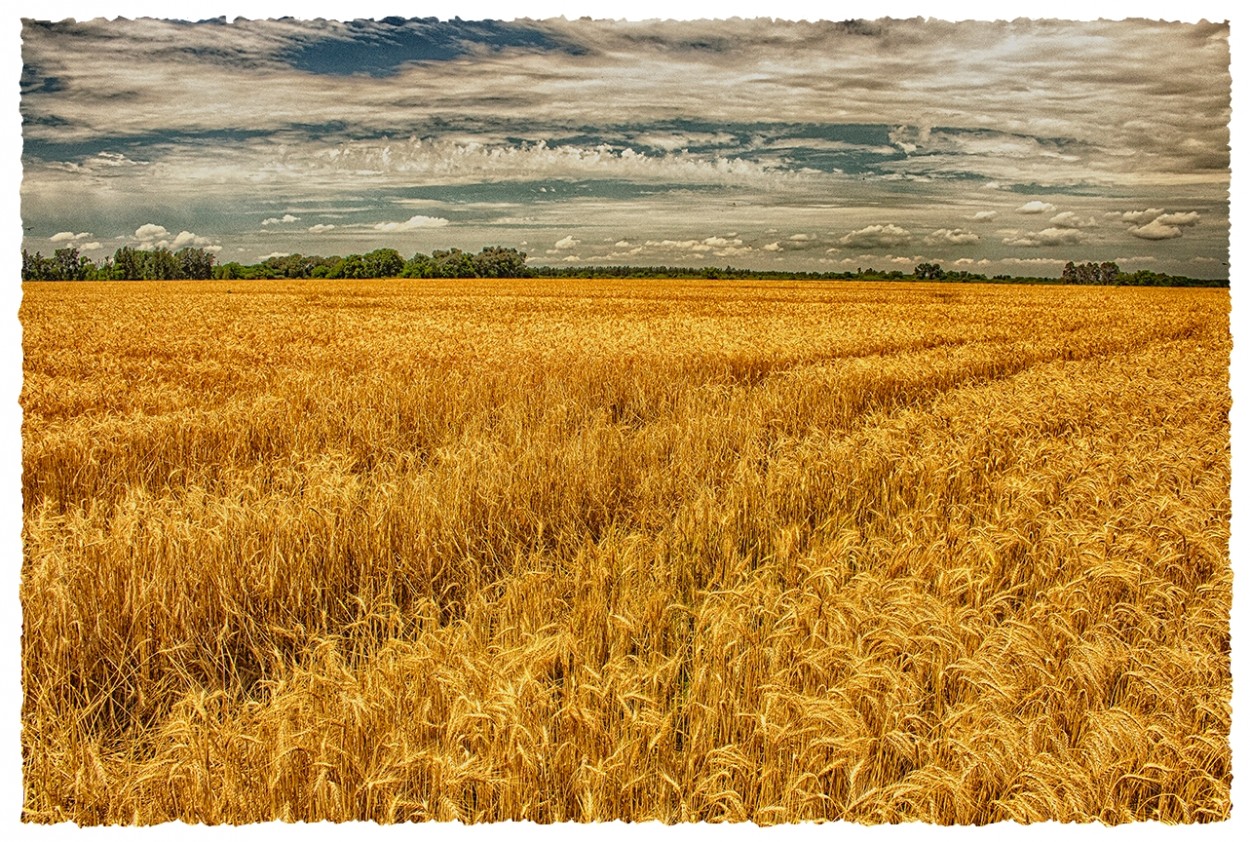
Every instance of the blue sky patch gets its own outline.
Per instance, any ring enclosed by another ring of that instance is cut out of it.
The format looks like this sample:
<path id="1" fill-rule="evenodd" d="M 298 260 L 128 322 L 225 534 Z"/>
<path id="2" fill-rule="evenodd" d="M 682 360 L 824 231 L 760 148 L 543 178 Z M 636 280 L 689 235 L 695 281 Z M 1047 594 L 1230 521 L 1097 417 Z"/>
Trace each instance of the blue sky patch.
<path id="1" fill-rule="evenodd" d="M 375 77 L 391 76 L 407 63 L 448 61 L 472 53 L 474 46 L 496 51 L 511 48 L 580 54 L 586 50 L 535 27 L 497 21 L 476 21 L 387 18 L 380 21 L 353 21 L 346 24 L 350 34 L 348 38 L 330 37 L 296 47 L 284 57 L 292 66 L 311 73 L 346 76 L 364 74 Z"/>
<path id="2" fill-rule="evenodd" d="M 120 152 L 131 157 L 151 158 L 153 152 L 171 146 L 222 145 L 270 135 L 268 131 L 231 129 L 189 131 L 169 130 L 131 135 L 102 135 L 71 141 L 52 141 L 29 137 L 24 143 L 23 158 L 47 161 L 78 161 L 106 152 Z M 36 115 L 24 115 L 26 121 L 33 123 L 47 120 Z"/>

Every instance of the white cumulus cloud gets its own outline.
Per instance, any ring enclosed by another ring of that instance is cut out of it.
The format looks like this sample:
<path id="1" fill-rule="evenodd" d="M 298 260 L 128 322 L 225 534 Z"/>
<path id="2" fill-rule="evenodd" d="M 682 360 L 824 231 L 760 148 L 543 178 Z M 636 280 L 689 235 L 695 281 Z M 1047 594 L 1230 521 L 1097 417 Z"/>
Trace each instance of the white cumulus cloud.
<path id="1" fill-rule="evenodd" d="M 1075 212 L 1069 211 L 1065 211 L 1056 215 L 1050 219 L 1051 225 L 1058 228 L 1079 229 L 1098 227 L 1098 223 L 1092 216 L 1082 220 Z"/>
<path id="2" fill-rule="evenodd" d="M 1200 218 L 1198 212 L 1187 212 L 1185 213 L 1166 213 L 1158 217 L 1155 221 L 1168 225 L 1182 227 L 1187 227 L 1196 224 Z"/>
<path id="3" fill-rule="evenodd" d="M 1017 208 L 1016 212 L 1022 214 L 1036 214 L 1049 213 L 1057 210 L 1055 205 L 1037 200 L 1032 200 Z"/>
<path id="4" fill-rule="evenodd" d="M 185 247 L 201 248 L 206 251 L 217 252 L 223 248 L 210 238 L 198 235 L 185 229 L 174 235 L 164 226 L 152 223 L 146 223 L 135 230 L 133 240 L 140 249 L 147 250 L 162 248 L 176 251 Z"/>
<path id="5" fill-rule="evenodd" d="M 1061 258 L 1019 258 L 1011 257 L 1009 258 L 1004 258 L 999 262 L 1009 265 L 1027 267 L 1060 267 L 1067 262 Z"/>
<path id="6" fill-rule="evenodd" d="M 299 221 L 300 218 L 288 213 L 280 217 L 270 217 L 262 220 L 261 225 L 266 226 L 294 222 Z"/>
<path id="7" fill-rule="evenodd" d="M 185 247 L 196 247 L 205 248 L 213 245 L 211 239 L 197 235 L 185 230 L 184 230 L 174 237 L 170 247 L 175 250 Z"/>
<path id="8" fill-rule="evenodd" d="M 1036 232 L 1024 232 L 1017 235 L 1004 238 L 1003 243 L 1008 246 L 1025 247 L 1041 247 L 1078 244 L 1084 242 L 1087 236 L 1080 230 L 1068 228 L 1056 228 L 1052 227 Z"/>
<path id="9" fill-rule="evenodd" d="M 1183 212 L 1167 212 L 1158 208 L 1151 208 L 1146 210 L 1125 212 L 1121 217 L 1124 221 L 1145 223 L 1128 227 L 1128 233 L 1137 238 L 1147 240 L 1163 240 L 1180 238 L 1183 234 L 1183 229 L 1198 224 L 1199 216 L 1197 211 Z"/>
<path id="10" fill-rule="evenodd" d="M 977 242 L 981 239 L 976 233 L 962 228 L 948 229 L 936 229 L 924 238 L 925 243 L 931 245 L 947 244 L 952 245 L 963 245 Z"/>
<path id="11" fill-rule="evenodd" d="M 1148 240 L 1162 240 L 1179 238 L 1184 235 L 1181 227 L 1162 223 L 1159 219 L 1155 219 L 1145 225 L 1132 227 L 1128 230 L 1131 235 L 1138 238 Z"/>
<path id="12" fill-rule="evenodd" d="M 396 232 L 409 231 L 427 228 L 438 228 L 447 226 L 450 222 L 446 218 L 421 215 L 414 215 L 407 220 L 400 222 L 382 222 L 373 226 L 374 230 L 385 232 Z"/>
<path id="13" fill-rule="evenodd" d="M 151 223 L 147 223 L 136 229 L 134 233 L 134 237 L 142 242 L 145 241 L 152 241 L 168 237 L 170 232 L 163 226 Z"/>
<path id="14" fill-rule="evenodd" d="M 901 245 L 910 241 L 912 236 L 909 230 L 893 224 L 876 224 L 848 233 L 838 241 L 843 245 L 865 248 L 891 247 Z"/>
<path id="15" fill-rule="evenodd" d="M 89 232 L 75 233 L 71 231 L 63 231 L 55 234 L 49 238 L 51 242 L 71 242 L 90 238 L 93 235 Z"/>
<path id="16" fill-rule="evenodd" d="M 1160 208 L 1149 208 L 1144 210 L 1130 211 L 1124 212 L 1120 216 L 1123 221 L 1134 223 L 1141 223 L 1148 222 L 1165 213 L 1164 209 Z"/>

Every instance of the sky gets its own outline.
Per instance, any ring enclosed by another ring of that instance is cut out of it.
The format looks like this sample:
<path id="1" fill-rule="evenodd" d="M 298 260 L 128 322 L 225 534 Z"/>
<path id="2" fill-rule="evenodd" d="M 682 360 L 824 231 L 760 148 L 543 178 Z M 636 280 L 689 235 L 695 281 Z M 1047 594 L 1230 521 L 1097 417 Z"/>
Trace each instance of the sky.
<path id="1" fill-rule="evenodd" d="M 700 20 L 395 18 L 356 20 L 332 19 L 23 21 L 21 74 L 23 246 L 33 252 L 73 246 L 97 261 L 123 245 L 209 248 L 220 261 L 254 262 L 276 253 L 345 254 L 392 246 L 402 253 L 499 245 L 526 251 L 531 263 L 722 266 L 803 271 L 910 270 L 921 261 L 985 274 L 1058 275 L 1066 261 L 1116 261 L 1124 271 L 1143 269 L 1200 277 L 1228 277 L 1230 60 L 1227 24 L 1017 19 L 995 22 L 898 19 L 798 22 L 752 18 Z"/>

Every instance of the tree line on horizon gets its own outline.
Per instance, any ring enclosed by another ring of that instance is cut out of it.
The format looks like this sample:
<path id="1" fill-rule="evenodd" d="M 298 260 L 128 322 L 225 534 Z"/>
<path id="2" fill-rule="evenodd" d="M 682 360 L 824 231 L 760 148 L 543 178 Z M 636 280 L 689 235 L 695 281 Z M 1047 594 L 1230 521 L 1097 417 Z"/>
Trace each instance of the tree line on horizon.
<path id="1" fill-rule="evenodd" d="M 364 254 L 326 257 L 299 254 L 275 255 L 250 266 L 236 262 L 217 263 L 214 255 L 205 249 L 188 247 L 175 251 L 160 247 L 146 250 L 125 246 L 97 264 L 72 247 L 56 249 L 52 257 L 45 257 L 39 252 L 22 251 L 22 280 L 242 280 L 261 279 L 460 278 L 527 277 L 526 254 L 515 249 L 488 245 L 475 255 L 456 248 L 435 251 L 430 255 L 418 253 L 405 260 L 394 248 L 380 248 Z"/>
<path id="2" fill-rule="evenodd" d="M 672 279 L 696 277 L 733 280 L 928 280 L 949 282 L 1028 283 L 1103 285 L 1228 287 L 1228 279 L 1197 279 L 1144 270 L 1125 273 L 1114 262 L 1066 264 L 1059 278 L 1048 277 L 996 275 L 944 270 L 939 263 L 919 263 L 911 273 L 871 267 L 839 272 L 759 270 L 722 267 L 603 265 L 562 266 L 528 265 L 526 253 L 513 248 L 488 245 L 475 254 L 452 248 L 425 254 L 419 252 L 406 259 L 394 248 L 379 248 L 364 254 L 325 257 L 297 254 L 271 256 L 255 264 L 218 263 L 213 252 L 192 246 L 174 251 L 166 248 L 142 249 L 125 245 L 97 264 L 74 247 L 57 248 L 51 257 L 22 250 L 22 281 L 165 280 L 357 279 L 380 278 L 492 278 Z"/>

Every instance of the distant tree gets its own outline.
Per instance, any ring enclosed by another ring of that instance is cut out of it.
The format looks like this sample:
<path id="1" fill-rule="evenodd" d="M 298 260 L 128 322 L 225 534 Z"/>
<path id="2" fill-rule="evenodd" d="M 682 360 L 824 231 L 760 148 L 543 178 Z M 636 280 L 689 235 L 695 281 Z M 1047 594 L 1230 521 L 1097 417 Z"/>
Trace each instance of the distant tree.
<path id="1" fill-rule="evenodd" d="M 113 259 L 113 279 L 120 280 L 142 280 L 144 271 L 142 252 L 129 246 L 124 246 L 116 250 Z"/>
<path id="2" fill-rule="evenodd" d="M 417 251 L 409 260 L 405 261 L 403 268 L 401 272 L 401 277 L 408 278 L 430 278 L 434 276 L 435 265 L 429 256 Z"/>
<path id="3" fill-rule="evenodd" d="M 32 254 L 25 249 L 22 250 L 22 265 L 21 276 L 23 280 L 57 280 L 80 281 L 99 278 L 99 269 L 91 260 L 81 255 L 76 247 L 57 248 L 51 257 L 45 257 L 38 251 Z"/>
<path id="4" fill-rule="evenodd" d="M 311 256 L 306 258 L 308 271 L 306 277 L 326 277 L 329 271 L 341 258 L 334 256 L 328 258 L 317 256 Z"/>
<path id="5" fill-rule="evenodd" d="M 295 279 L 311 277 L 313 269 L 323 258 L 307 257 L 297 253 L 286 255 L 278 255 L 267 258 L 258 266 L 256 274 L 261 277 L 272 278 L 288 278 Z"/>
<path id="6" fill-rule="evenodd" d="M 364 277 L 364 266 L 362 254 L 350 254 L 337 260 L 327 271 L 326 277 L 331 279 L 344 278 L 359 278 Z"/>
<path id="7" fill-rule="evenodd" d="M 94 267 L 86 258 L 82 257 L 76 247 L 57 248 L 52 259 L 52 270 L 56 279 L 61 280 L 81 281 L 86 279 L 89 269 L 93 271 Z"/>
<path id="8" fill-rule="evenodd" d="M 178 277 L 186 279 L 199 280 L 205 280 L 213 278 L 215 258 L 212 253 L 200 248 L 187 247 L 178 251 L 174 256 L 178 263 Z"/>
<path id="9" fill-rule="evenodd" d="M 336 256 L 326 265 L 323 277 L 332 279 L 348 277 L 345 273 L 349 257 Z"/>
<path id="10" fill-rule="evenodd" d="M 155 250 L 141 252 L 144 257 L 144 271 L 143 280 L 171 280 L 180 278 L 181 263 L 179 259 L 167 248 L 158 246 Z"/>
<path id="11" fill-rule="evenodd" d="M 1090 285 L 1103 284 L 1113 284 L 1118 282 L 1120 274 L 1119 266 L 1113 262 L 1104 262 L 1100 264 L 1089 262 L 1078 265 L 1069 260 L 1062 270 L 1060 279 L 1062 283 Z"/>
<path id="12" fill-rule="evenodd" d="M 434 267 L 434 276 L 446 278 L 472 278 L 477 276 L 476 268 L 470 255 L 457 248 L 453 248 L 448 251 L 440 250 L 433 251 L 432 260 Z"/>
<path id="13" fill-rule="evenodd" d="M 102 260 L 96 267 L 91 279 L 94 280 L 109 280 L 113 279 L 113 273 L 114 269 L 111 257 L 106 256 Z"/>
<path id="14" fill-rule="evenodd" d="M 332 263 L 315 264 L 310 272 L 310 276 L 332 278 L 346 278 L 351 279 L 400 277 L 406 263 L 396 250 L 388 248 L 374 250 L 366 255 L 350 254 L 343 258 L 335 258 Z"/>
<path id="15" fill-rule="evenodd" d="M 236 261 L 233 261 L 215 266 L 213 270 L 213 275 L 214 279 L 231 280 L 243 279 L 247 277 L 244 266 Z"/>
<path id="16" fill-rule="evenodd" d="M 1155 271 L 1142 269 L 1126 275 L 1121 275 L 1121 281 L 1127 283 L 1134 285 L 1147 286 L 1156 286 L 1169 285 L 1176 280 L 1189 280 L 1187 279 L 1174 279 L 1166 274 L 1153 272 Z"/>
<path id="17" fill-rule="evenodd" d="M 380 248 L 362 256 L 363 273 L 360 277 L 375 278 L 390 278 L 399 277 L 403 270 L 405 262 L 398 251 L 392 248 Z"/>
<path id="18" fill-rule="evenodd" d="M 919 280 L 940 280 L 944 278 L 946 273 L 941 268 L 940 264 L 934 263 L 921 263 L 916 266 L 913 273 L 915 278 Z"/>
<path id="19" fill-rule="evenodd" d="M 515 249 L 496 246 L 484 247 L 480 252 L 471 259 L 476 276 L 484 278 L 510 278 L 523 277 L 527 276 L 526 263 L 526 254 Z"/>
<path id="20" fill-rule="evenodd" d="M 43 257 L 41 253 L 37 251 L 32 255 L 24 248 L 22 254 L 22 280 L 52 280 L 53 270 L 52 261 Z"/>

